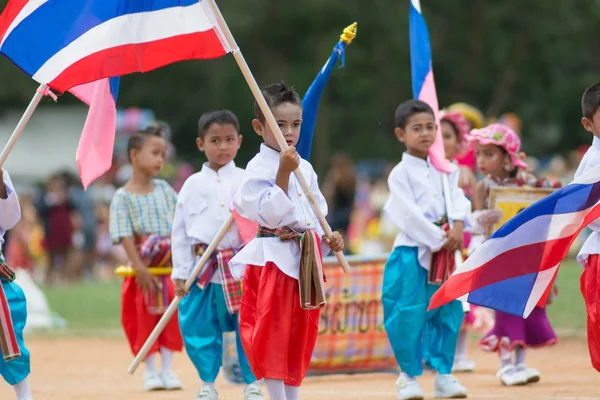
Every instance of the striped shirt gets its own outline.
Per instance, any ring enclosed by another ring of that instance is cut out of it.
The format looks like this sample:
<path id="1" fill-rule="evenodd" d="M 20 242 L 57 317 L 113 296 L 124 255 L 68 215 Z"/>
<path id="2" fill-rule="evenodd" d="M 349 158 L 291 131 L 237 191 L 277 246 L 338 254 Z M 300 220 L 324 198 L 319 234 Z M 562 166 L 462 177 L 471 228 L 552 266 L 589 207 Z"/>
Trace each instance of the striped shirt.
<path id="1" fill-rule="evenodd" d="M 112 199 L 110 209 L 110 236 L 114 244 L 119 244 L 123 238 L 132 237 L 136 234 L 142 235 L 155 234 L 162 237 L 171 235 L 173 217 L 177 200 L 177 194 L 165 180 L 154 180 L 155 188 L 151 193 L 143 194 L 133 194 L 122 188 L 118 189 Z"/>

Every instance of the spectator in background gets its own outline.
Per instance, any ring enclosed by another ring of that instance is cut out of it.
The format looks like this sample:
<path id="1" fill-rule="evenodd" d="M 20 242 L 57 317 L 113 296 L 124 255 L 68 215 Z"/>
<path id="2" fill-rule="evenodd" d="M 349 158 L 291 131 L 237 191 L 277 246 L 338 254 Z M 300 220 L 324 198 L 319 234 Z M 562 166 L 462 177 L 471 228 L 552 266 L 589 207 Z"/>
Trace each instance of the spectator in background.
<path id="1" fill-rule="evenodd" d="M 45 282 L 49 285 L 58 278 L 57 263 L 59 259 L 65 271 L 70 269 L 68 265 L 72 247 L 73 223 L 72 225 L 71 214 L 74 209 L 73 205 L 69 200 L 69 196 L 67 183 L 62 175 L 52 175 L 48 180 L 45 189 L 38 200 L 38 213 L 43 222 L 45 234 L 44 245 L 47 251 L 47 268 L 45 274 Z"/>
<path id="2" fill-rule="evenodd" d="M 331 168 L 326 176 L 323 188 L 323 193 L 327 201 L 329 209 L 329 218 L 332 231 L 339 231 L 344 238 L 347 236 L 348 228 L 350 224 L 350 217 L 352 213 L 354 204 L 356 189 L 356 177 L 352 160 L 347 154 L 339 153 L 333 156 Z"/>
<path id="3" fill-rule="evenodd" d="M 33 257 L 30 250 L 30 240 L 37 223 L 38 217 L 33 202 L 32 194 L 28 192 L 22 192 L 19 199 L 22 218 L 12 230 L 11 241 L 6 246 L 6 260 L 7 264 L 15 268 L 21 268 L 27 270 L 31 275 L 34 266 Z"/>
<path id="4" fill-rule="evenodd" d="M 84 273 L 89 276 L 93 275 L 93 269 L 95 261 L 95 255 L 97 235 L 96 228 L 97 224 L 94 200 L 90 193 L 85 191 L 79 179 L 70 172 L 66 171 L 61 174 L 68 186 L 69 196 L 69 201 L 77 212 L 78 216 L 76 219 L 80 235 L 80 239 L 77 248 L 81 251 L 73 258 L 72 269 L 69 273 L 71 279 L 79 280 L 83 277 Z"/>

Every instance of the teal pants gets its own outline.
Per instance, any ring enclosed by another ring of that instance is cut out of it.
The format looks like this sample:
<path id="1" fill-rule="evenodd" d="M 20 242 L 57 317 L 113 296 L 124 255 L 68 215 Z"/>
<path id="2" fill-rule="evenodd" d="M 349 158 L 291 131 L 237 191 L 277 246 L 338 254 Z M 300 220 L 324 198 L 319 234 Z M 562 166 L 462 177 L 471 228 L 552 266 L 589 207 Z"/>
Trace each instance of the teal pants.
<path id="1" fill-rule="evenodd" d="M 30 374 L 30 354 L 24 343 L 23 333 L 25 326 L 27 317 L 26 300 L 25 296 L 20 286 L 13 282 L 10 282 L 0 279 L 1 284 L 6 296 L 16 337 L 18 342 L 21 354 L 18 358 L 6 361 L 0 356 L 0 374 L 8 384 L 14 385 L 25 379 Z"/>
<path id="2" fill-rule="evenodd" d="M 203 291 L 196 284 L 192 286 L 188 295 L 184 297 L 180 303 L 178 312 L 180 327 L 186 351 L 199 374 L 202 382 L 213 383 L 217 376 L 222 365 L 223 353 L 223 332 L 235 332 L 237 352 L 243 377 L 246 384 L 252 383 L 256 380 L 251 370 L 243 349 L 239 335 L 238 314 L 232 315 L 228 312 L 221 284 L 209 284 Z"/>
<path id="3" fill-rule="evenodd" d="M 382 300 L 384 312 L 384 325 L 396 359 L 402 371 L 411 376 L 422 376 L 422 364 L 425 347 L 427 351 L 425 362 L 441 374 L 449 374 L 452 368 L 458 335 L 464 316 L 460 301 L 454 301 L 433 311 L 427 311 L 430 299 L 440 286 L 428 284 L 426 270 L 419 265 L 417 247 L 395 247 L 385 266 L 382 294 Z M 423 335 L 427 324 L 427 335 Z"/>

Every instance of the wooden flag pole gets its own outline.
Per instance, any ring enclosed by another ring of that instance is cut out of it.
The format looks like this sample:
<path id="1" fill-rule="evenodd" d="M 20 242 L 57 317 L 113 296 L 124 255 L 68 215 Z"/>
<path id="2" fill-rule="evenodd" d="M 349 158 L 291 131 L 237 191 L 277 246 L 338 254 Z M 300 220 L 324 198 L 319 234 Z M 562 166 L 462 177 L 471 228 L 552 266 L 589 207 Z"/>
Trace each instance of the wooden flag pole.
<path id="1" fill-rule="evenodd" d="M 8 156 L 14 147 L 22 132 L 23 132 L 33 113 L 39 104 L 44 95 L 47 88 L 45 84 L 40 85 L 25 111 L 14 130 L 7 143 L 2 151 L 0 155 L 0 167 L 1 169 L 4 165 Z"/>
<path id="2" fill-rule="evenodd" d="M 146 357 L 149 351 L 158 338 L 177 309 L 182 297 L 176 296 L 169 306 L 148 338 L 139 352 L 134 359 L 128 370 L 129 374 L 133 375 L 140 364 Z M 223 224 L 213 240 L 207 248 L 191 273 L 185 284 L 186 291 L 189 291 L 193 284 L 195 284 L 198 276 L 203 270 L 208 261 L 223 237 L 227 232 L 234 218 L 232 213 Z"/>
<path id="3" fill-rule="evenodd" d="M 442 180 L 443 190 L 445 199 L 446 207 L 446 211 L 448 215 L 452 209 L 452 197 L 450 192 L 450 188 L 448 174 L 443 173 Z M 457 249 L 454 254 L 455 262 L 455 271 L 461 266 L 463 262 L 463 258 L 461 252 Z M 470 304 L 465 301 L 461 300 L 463 311 L 465 313 L 470 311 Z M 453 226 L 453 222 L 448 217 L 448 222 L 451 229 Z"/>
<path id="4" fill-rule="evenodd" d="M 262 94 L 260 89 L 231 32 L 215 1 L 216 0 L 207 0 L 217 20 L 219 26 L 233 52 L 234 57 L 262 112 L 280 147 L 281 151 L 285 151 L 289 148 L 267 103 Z M 293 172 L 318 219 L 326 237 L 332 236 L 332 231 L 324 216 L 318 206 L 305 179 L 298 168 Z M 342 252 L 335 252 L 336 257 L 341 266 L 346 273 L 350 272 L 350 267 Z"/>

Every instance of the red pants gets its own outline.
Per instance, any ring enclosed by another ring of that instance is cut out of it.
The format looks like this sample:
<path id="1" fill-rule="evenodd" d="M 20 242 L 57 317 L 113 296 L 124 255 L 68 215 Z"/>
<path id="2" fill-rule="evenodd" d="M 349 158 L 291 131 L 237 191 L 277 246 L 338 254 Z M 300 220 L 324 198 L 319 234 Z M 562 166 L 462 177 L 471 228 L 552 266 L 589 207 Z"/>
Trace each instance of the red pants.
<path id="1" fill-rule="evenodd" d="M 147 312 L 144 296 L 144 292 L 140 290 L 135 281 L 135 277 L 124 278 L 122 289 L 122 323 L 132 351 L 134 355 L 138 354 L 145 342 L 161 318 L 161 315 L 152 315 Z M 178 321 L 178 317 L 176 312 L 150 350 L 148 355 L 158 351 L 161 346 L 173 351 L 181 351 L 183 347 L 183 341 L 180 332 Z M 174 284 L 170 279 L 166 279 L 169 301 L 174 298 Z"/>
<path id="2" fill-rule="evenodd" d="M 588 346 L 593 367 L 600 372 L 600 260 L 599 255 L 590 255 L 586 266 L 580 280 L 580 286 L 586 306 L 587 316 Z"/>
<path id="3" fill-rule="evenodd" d="M 243 292 L 240 313 L 240 335 L 244 350 L 256 379 L 267 378 L 284 380 L 286 385 L 299 386 L 306 375 L 317 338 L 320 310 L 304 310 L 300 306 L 298 281 L 286 275 L 273 263 L 269 263 L 264 267 L 248 266 L 244 275 Z"/>

